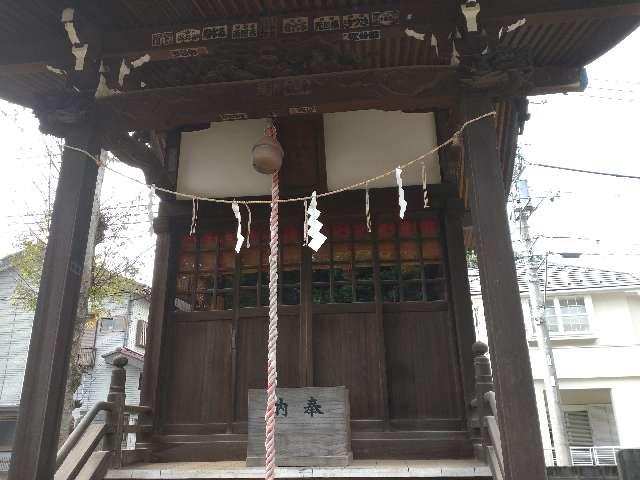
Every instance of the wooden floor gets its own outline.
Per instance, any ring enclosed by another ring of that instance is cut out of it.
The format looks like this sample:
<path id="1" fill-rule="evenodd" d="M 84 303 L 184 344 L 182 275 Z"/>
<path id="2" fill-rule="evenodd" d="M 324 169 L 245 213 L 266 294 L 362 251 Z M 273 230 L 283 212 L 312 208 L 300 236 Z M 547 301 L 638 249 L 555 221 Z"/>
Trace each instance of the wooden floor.
<path id="1" fill-rule="evenodd" d="M 277 478 L 472 478 L 491 478 L 489 468 L 484 464 L 474 459 L 464 460 L 356 460 L 349 467 L 282 467 L 277 469 L 276 474 Z M 139 479 L 163 480 L 168 479 L 255 479 L 264 478 L 264 468 L 248 467 L 241 461 L 227 461 L 225 462 L 185 462 L 137 464 L 118 470 L 110 470 L 105 478 L 110 480 Z"/>

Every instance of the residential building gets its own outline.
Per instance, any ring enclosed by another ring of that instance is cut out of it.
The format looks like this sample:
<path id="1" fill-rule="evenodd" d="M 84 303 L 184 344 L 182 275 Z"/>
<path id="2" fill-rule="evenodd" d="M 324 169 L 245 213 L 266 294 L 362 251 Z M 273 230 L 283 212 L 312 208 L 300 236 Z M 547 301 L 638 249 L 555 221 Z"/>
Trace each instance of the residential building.
<path id="1" fill-rule="evenodd" d="M 87 368 L 75 397 L 79 406 L 73 413 L 76 419 L 82 416 L 95 402 L 106 399 L 110 381 L 111 364 L 116 355 L 125 355 L 128 359 L 126 392 L 128 404 L 139 404 L 139 377 L 142 369 L 149 302 L 148 297 L 136 292 L 125 292 L 110 299 L 101 309 L 109 315 L 96 320 L 85 332 L 81 341 L 80 360 Z M 22 281 L 17 271 L 11 266 L 10 257 L 0 259 L 0 472 L 8 470 L 10 456 L 20 402 L 22 386 L 30 341 L 34 313 L 16 304 L 14 294 L 17 284 Z"/>
<path id="2" fill-rule="evenodd" d="M 630 274 L 583 267 L 549 263 L 547 270 L 543 261 L 538 272 L 541 288 L 545 295 L 545 317 L 549 328 L 573 464 L 610 464 L 615 462 L 614 452 L 617 447 L 636 448 L 640 446 L 640 419 L 638 415 L 637 404 L 640 397 L 640 288 L 640 277 Z M 546 405 L 543 378 L 543 358 L 538 347 L 528 298 L 525 265 L 519 264 L 517 270 L 535 388 L 542 439 L 547 465 L 553 465 L 553 446 Z M 477 270 L 469 273 L 478 339 L 486 341 L 487 337 Z"/>

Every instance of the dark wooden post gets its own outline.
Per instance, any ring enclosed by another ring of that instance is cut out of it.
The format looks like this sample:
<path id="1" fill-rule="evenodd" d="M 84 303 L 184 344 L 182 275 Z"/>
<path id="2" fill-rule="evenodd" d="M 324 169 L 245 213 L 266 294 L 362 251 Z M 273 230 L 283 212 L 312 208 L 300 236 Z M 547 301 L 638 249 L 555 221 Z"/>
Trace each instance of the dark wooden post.
<path id="1" fill-rule="evenodd" d="M 506 480 L 541 480 L 545 478 L 545 469 L 531 369 L 525 334 L 524 323 L 505 204 L 505 189 L 497 153 L 495 118 L 486 118 L 469 126 L 464 133 L 464 147 L 465 171 L 470 184 L 469 200 L 477 239 L 478 259 L 483 301 L 490 347 L 498 408 L 498 421 L 501 431 Z M 463 122 L 495 109 L 489 96 L 470 96 L 462 98 L 460 111 Z"/>
<path id="2" fill-rule="evenodd" d="M 72 339 L 98 167 L 96 163 L 82 153 L 71 149 L 65 149 L 63 155 L 40 286 L 21 398 L 21 403 L 9 476 L 10 480 L 41 480 L 53 478 L 60 426 Z M 91 123 L 72 127 L 65 140 L 66 144 L 80 148 L 96 156 L 100 153 L 96 132 Z"/>
<path id="3" fill-rule="evenodd" d="M 160 412 L 160 390 L 161 362 L 163 346 L 163 340 L 165 336 L 166 317 L 170 307 L 169 274 L 171 267 L 171 232 L 169 216 L 169 202 L 164 199 L 160 202 L 158 216 L 154 221 L 154 230 L 157 236 L 156 241 L 155 259 L 152 286 L 152 296 L 148 319 L 147 338 L 144 367 L 143 367 L 140 404 L 151 407 L 152 411 L 151 417 L 141 414 L 138 422 L 142 424 L 151 422 L 157 429 Z M 139 438 L 144 440 L 146 435 L 142 433 Z"/>
<path id="4" fill-rule="evenodd" d="M 113 404 L 112 409 L 107 412 L 106 418 L 107 432 L 104 437 L 103 444 L 104 450 L 114 452 L 112 465 L 116 467 L 120 467 L 122 463 L 122 458 L 121 454 L 123 437 L 123 429 L 124 411 L 126 396 L 125 388 L 126 384 L 126 371 L 124 367 L 128 364 L 127 358 L 123 356 L 119 356 L 114 359 L 110 385 L 107 401 Z"/>

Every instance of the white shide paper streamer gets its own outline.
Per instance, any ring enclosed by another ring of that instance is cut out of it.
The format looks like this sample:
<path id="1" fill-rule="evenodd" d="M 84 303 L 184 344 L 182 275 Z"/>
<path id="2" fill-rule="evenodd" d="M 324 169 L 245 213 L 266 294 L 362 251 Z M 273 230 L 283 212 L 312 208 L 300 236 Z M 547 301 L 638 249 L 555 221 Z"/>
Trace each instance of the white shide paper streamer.
<path id="1" fill-rule="evenodd" d="M 323 225 L 319 220 L 321 212 L 317 208 L 317 195 L 316 191 L 313 191 L 308 210 L 308 235 L 311 240 L 309 241 L 308 246 L 315 252 L 317 252 L 326 240 L 328 238 L 320 231 Z"/>
<path id="2" fill-rule="evenodd" d="M 235 253 L 239 253 L 243 243 L 245 239 L 241 232 L 242 221 L 241 216 L 240 209 L 238 203 L 234 201 L 232 204 L 232 209 L 238 223 L 237 228 L 237 239 L 235 249 Z"/>
<path id="3" fill-rule="evenodd" d="M 402 181 L 401 175 L 402 173 L 402 169 L 398 167 L 395 171 L 397 184 L 398 185 L 399 205 L 400 209 L 399 214 L 400 218 L 403 220 L 407 205 L 407 201 L 405 199 Z"/>

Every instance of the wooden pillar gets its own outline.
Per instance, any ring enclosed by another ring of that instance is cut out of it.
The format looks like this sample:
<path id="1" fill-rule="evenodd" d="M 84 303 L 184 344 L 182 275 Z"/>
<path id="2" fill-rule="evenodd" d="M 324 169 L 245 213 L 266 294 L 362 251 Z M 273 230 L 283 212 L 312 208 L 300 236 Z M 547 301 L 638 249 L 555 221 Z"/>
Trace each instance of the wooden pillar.
<path id="1" fill-rule="evenodd" d="M 541 480 L 545 478 L 545 469 L 532 376 L 510 234 L 505 202 L 505 189 L 498 158 L 494 118 L 486 118 L 469 126 L 464 133 L 464 151 L 465 171 L 470 182 L 469 202 L 476 231 L 479 269 L 483 299 L 494 377 L 505 465 L 505 479 L 510 480 Z M 493 110 L 494 106 L 489 96 L 467 96 L 461 100 L 461 120 L 465 121 Z"/>
<path id="2" fill-rule="evenodd" d="M 10 480 L 43 480 L 53 478 L 63 402 L 73 333 L 98 167 L 96 163 L 79 151 L 64 149 L 40 286 L 22 392 L 20 410 L 9 476 Z M 78 147 L 96 156 L 100 152 L 95 129 L 89 122 L 72 128 L 65 140 L 67 145 Z"/>
<path id="3" fill-rule="evenodd" d="M 166 327 L 167 316 L 171 306 L 169 302 L 172 298 L 169 281 L 172 268 L 172 244 L 168 201 L 163 199 L 160 204 L 158 216 L 154 221 L 154 230 L 157 236 L 156 240 L 155 259 L 152 284 L 152 296 L 148 319 L 147 342 L 145 352 L 145 360 L 143 369 L 140 404 L 152 408 L 151 418 L 141 418 L 142 423 L 152 422 L 155 431 L 159 424 L 160 413 L 161 379 L 167 372 L 162 369 L 163 361 L 162 354 L 165 349 Z"/>

